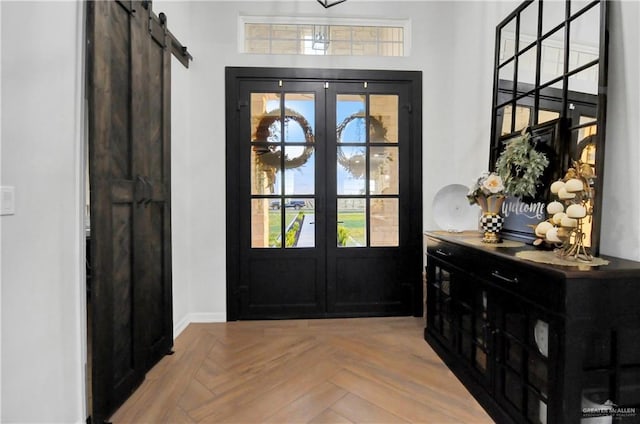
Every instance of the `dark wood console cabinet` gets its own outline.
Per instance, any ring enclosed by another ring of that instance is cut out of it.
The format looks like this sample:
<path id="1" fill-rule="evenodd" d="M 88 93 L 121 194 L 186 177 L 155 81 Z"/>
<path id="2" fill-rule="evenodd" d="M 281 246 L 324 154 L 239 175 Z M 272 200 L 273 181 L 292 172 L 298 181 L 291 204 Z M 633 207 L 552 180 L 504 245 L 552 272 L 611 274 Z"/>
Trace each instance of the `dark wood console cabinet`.
<path id="1" fill-rule="evenodd" d="M 482 237 L 477 233 L 461 233 L 427 232 L 427 321 L 425 339 L 497 423 L 581 423 L 596 422 L 587 419 L 600 411 L 617 423 L 640 423 L 640 263 L 609 257 L 610 264 L 601 267 L 544 265 L 515 257 L 518 251 L 535 248 L 527 246 L 509 248 L 477 245 L 469 240 Z M 602 406 L 608 399 L 614 406 Z"/>

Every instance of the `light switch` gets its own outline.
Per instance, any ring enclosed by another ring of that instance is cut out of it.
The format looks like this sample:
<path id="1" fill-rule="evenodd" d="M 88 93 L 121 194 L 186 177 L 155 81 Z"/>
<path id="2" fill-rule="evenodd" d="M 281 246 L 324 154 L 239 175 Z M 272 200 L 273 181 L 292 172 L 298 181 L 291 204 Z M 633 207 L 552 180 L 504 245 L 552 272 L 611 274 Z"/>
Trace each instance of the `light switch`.
<path id="1" fill-rule="evenodd" d="M 0 215 L 11 215 L 15 214 L 15 188 L 12 186 L 2 186 L 0 189 L 1 194 L 0 197 Z"/>

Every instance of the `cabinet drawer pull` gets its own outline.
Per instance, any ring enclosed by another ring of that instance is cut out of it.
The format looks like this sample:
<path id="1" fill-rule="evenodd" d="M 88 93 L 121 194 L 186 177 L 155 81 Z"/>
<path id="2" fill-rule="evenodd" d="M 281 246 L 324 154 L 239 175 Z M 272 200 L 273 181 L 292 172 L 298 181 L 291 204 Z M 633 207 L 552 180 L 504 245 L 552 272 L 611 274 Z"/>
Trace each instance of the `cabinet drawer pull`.
<path id="1" fill-rule="evenodd" d="M 511 278 L 506 277 L 502 275 L 497 271 L 492 271 L 491 275 L 499 279 L 508 283 L 518 284 L 519 282 L 517 277 Z"/>
<path id="2" fill-rule="evenodd" d="M 444 251 L 440 249 L 437 249 L 436 252 L 438 254 L 445 257 L 449 257 L 452 256 L 452 253 Z"/>

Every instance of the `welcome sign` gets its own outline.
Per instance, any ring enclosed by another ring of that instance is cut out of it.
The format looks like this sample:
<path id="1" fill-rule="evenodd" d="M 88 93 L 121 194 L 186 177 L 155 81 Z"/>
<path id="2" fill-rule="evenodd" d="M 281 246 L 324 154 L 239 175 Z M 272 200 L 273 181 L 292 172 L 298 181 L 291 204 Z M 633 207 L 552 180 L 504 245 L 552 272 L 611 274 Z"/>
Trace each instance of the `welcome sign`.
<path id="1" fill-rule="evenodd" d="M 535 201 L 531 203 L 523 202 L 521 198 L 511 197 L 507 197 L 502 206 L 501 214 L 504 218 L 503 231 L 507 238 L 514 238 L 529 242 L 533 241 L 536 238 L 534 230 L 538 223 L 546 219 L 546 203 L 542 201 Z"/>

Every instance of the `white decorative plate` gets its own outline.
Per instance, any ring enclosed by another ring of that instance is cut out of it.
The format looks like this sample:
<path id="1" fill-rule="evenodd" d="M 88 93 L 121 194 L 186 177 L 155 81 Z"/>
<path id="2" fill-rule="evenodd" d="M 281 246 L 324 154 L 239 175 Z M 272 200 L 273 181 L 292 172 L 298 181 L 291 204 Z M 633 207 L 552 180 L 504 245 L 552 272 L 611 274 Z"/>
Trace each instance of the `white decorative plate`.
<path id="1" fill-rule="evenodd" d="M 548 358 L 548 341 L 549 343 L 548 323 L 540 320 L 537 320 L 534 327 L 534 336 L 536 344 L 541 354 Z"/>
<path id="2" fill-rule="evenodd" d="M 469 188 L 461 184 L 450 184 L 440 189 L 434 197 L 432 207 L 434 219 L 439 228 L 447 231 L 458 232 L 466 230 L 477 230 L 480 211 L 479 207 L 475 205 L 470 205 L 466 196 L 469 190 Z"/>

